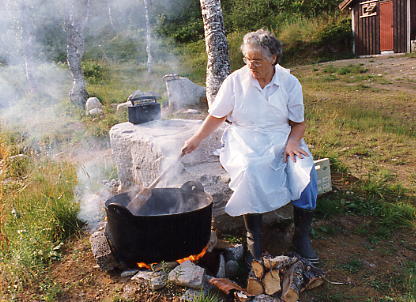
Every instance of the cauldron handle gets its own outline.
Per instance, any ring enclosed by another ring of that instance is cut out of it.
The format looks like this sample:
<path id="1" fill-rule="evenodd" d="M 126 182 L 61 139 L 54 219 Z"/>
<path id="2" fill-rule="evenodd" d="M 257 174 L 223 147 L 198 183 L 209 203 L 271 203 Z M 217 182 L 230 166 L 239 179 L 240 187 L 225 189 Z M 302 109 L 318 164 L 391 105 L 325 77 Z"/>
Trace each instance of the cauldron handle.
<path id="1" fill-rule="evenodd" d="M 182 185 L 180 189 L 186 193 L 191 193 L 204 192 L 204 188 L 202 184 L 200 182 L 192 181 L 188 181 Z"/>
<path id="2" fill-rule="evenodd" d="M 132 216 L 131 212 L 125 207 L 122 205 L 115 203 L 110 203 L 107 207 L 108 211 L 113 214 L 119 216 L 125 217 L 130 216 Z"/>

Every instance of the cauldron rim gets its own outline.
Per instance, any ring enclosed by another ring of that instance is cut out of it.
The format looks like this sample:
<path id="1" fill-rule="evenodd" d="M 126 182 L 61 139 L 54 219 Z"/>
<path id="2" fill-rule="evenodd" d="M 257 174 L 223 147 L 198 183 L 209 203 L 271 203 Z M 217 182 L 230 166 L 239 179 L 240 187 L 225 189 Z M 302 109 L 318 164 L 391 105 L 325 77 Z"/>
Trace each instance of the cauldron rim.
<path id="1" fill-rule="evenodd" d="M 185 184 L 180 188 L 157 188 L 151 189 L 156 191 L 171 190 L 181 190 L 185 192 L 182 192 L 188 195 L 188 196 L 192 195 L 196 195 L 203 194 L 207 201 L 201 206 L 190 211 L 183 212 L 177 213 L 166 213 L 154 215 L 155 214 L 149 215 L 142 215 L 133 213 L 128 207 L 129 202 L 126 203 L 118 201 L 109 202 L 112 200 L 117 200 L 117 197 L 124 195 L 130 200 L 130 195 L 132 191 L 125 192 L 117 194 L 109 198 L 105 202 L 105 209 L 108 210 L 108 206 L 114 204 L 127 210 L 131 216 L 136 217 L 144 218 L 145 217 L 161 217 L 174 216 L 194 213 L 202 210 L 213 205 L 213 198 L 211 194 L 207 193 L 203 190 L 191 191 L 191 192 L 182 189 L 185 185 Z M 190 183 L 196 183 L 194 182 L 187 182 Z"/>
<path id="2" fill-rule="evenodd" d="M 212 206 L 213 202 L 213 198 L 208 193 L 207 195 L 209 201 L 208 203 L 198 208 L 191 211 L 185 211 L 187 212 L 165 214 L 153 215 L 137 215 L 131 212 L 128 208 L 121 204 L 116 202 L 112 202 L 107 204 L 107 202 L 106 201 L 105 208 L 108 209 L 108 206 L 113 204 L 124 207 L 133 217 L 138 217 L 142 218 L 147 217 L 157 217 L 174 216 L 187 214 L 191 214 L 202 210 L 208 207 Z M 123 194 L 127 194 L 126 193 L 116 194 L 115 196 Z M 111 199 L 110 197 L 109 201 Z"/>

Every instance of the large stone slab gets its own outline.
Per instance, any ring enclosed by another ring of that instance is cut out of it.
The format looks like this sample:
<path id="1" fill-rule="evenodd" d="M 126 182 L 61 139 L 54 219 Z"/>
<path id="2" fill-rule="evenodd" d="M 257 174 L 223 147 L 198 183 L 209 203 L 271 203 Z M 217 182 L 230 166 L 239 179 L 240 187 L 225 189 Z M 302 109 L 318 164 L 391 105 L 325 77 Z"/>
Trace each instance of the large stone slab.
<path id="1" fill-rule="evenodd" d="M 206 98 L 206 91 L 205 87 L 200 86 L 194 83 L 186 77 L 181 77 L 175 74 L 164 75 L 168 96 L 169 102 L 169 110 L 173 111 L 193 105 L 199 105 L 201 98 Z"/>
<path id="2" fill-rule="evenodd" d="M 178 156 L 184 142 L 192 136 L 202 123 L 200 120 L 159 120 L 137 125 L 128 122 L 119 124 L 112 127 L 110 131 L 110 139 L 113 157 L 117 167 L 122 192 L 134 185 L 148 185 L 159 175 L 162 170 L 170 165 Z M 207 183 L 211 178 L 226 177 L 226 174 L 219 164 L 218 157 L 213 154 L 215 150 L 221 147 L 221 137 L 225 127 L 222 127 L 212 134 L 209 138 L 202 142 L 200 147 L 192 153 L 183 157 L 180 164 L 160 182 L 160 186 L 173 186 L 182 184 L 186 181 L 195 179 L 187 179 L 193 174 L 199 174 L 206 170 Z"/>
<path id="3" fill-rule="evenodd" d="M 114 162 L 116 163 L 120 184 L 119 191 L 128 191 L 134 186 L 147 186 L 168 166 L 174 161 L 177 157 L 184 142 L 191 137 L 203 122 L 199 120 L 178 120 L 159 120 L 137 125 L 126 123 L 116 124 L 110 131 L 110 138 Z M 230 180 L 228 175 L 219 162 L 218 156 L 214 155 L 215 151 L 221 147 L 221 137 L 227 125 L 223 125 L 201 144 L 194 152 L 183 157 L 180 163 L 175 166 L 158 185 L 158 187 L 179 187 L 184 183 L 191 180 L 201 182 L 206 192 L 212 196 L 214 201 L 213 214 L 217 219 L 217 228 L 223 231 L 230 231 L 239 229 L 244 226 L 241 217 L 234 218 L 224 214 L 224 207 L 232 192 L 229 188 L 228 184 Z M 285 219 L 291 219 L 292 215 L 291 207 L 289 206 L 265 215 L 264 220 L 266 224 L 277 223 Z"/>

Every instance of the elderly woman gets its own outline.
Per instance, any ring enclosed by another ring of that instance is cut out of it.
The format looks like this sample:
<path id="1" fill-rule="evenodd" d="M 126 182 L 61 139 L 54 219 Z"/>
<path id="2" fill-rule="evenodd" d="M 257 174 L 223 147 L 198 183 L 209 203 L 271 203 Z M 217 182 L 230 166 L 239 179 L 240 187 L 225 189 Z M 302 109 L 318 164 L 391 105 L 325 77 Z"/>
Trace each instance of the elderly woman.
<path id="1" fill-rule="evenodd" d="M 220 153 L 220 162 L 230 176 L 231 180 L 229 186 L 234 191 L 225 208 L 226 213 L 232 216 L 243 215 L 247 233 L 247 245 L 250 259 L 259 259 L 262 254 L 262 214 L 279 208 L 291 202 L 294 206 L 294 215 L 295 231 L 293 241 L 294 248 L 302 256 L 317 264 L 319 259 L 311 244 L 309 235 L 317 196 L 316 174 L 312 157 L 303 139 L 305 128 L 302 88 L 298 80 L 286 69 L 277 64 L 282 54 L 281 43 L 269 32 L 263 29 L 245 34 L 241 48 L 246 65 L 228 76 L 223 83 L 210 109 L 209 114 L 198 131 L 182 146 L 182 154 L 190 153 L 226 119 L 232 123 L 223 134 L 223 147 Z"/>

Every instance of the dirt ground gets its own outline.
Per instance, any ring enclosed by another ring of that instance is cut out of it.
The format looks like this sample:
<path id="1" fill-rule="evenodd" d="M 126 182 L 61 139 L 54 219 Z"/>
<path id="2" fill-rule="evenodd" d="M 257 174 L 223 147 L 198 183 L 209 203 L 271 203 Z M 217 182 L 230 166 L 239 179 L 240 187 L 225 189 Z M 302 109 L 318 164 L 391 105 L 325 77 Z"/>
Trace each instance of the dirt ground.
<path id="1" fill-rule="evenodd" d="M 322 260 L 321 266 L 327 273 L 327 280 L 345 283 L 337 286 L 327 281 L 323 286 L 302 294 L 300 302 L 351 301 L 380 301 L 372 299 L 389 295 L 395 296 L 394 289 L 401 290 L 401 273 L 407 261 L 416 258 L 416 232 L 399 232 L 389 239 L 370 242 L 365 231 L 371 223 L 370 218 L 348 215 L 328 220 L 317 220 L 314 224 L 314 229 L 319 230 L 312 241 Z M 118 298 L 124 295 L 135 296 L 134 301 L 178 301 L 184 289 L 176 288 L 168 288 L 161 291 L 152 292 L 143 284 L 136 287 L 126 278 L 121 278 L 119 272 L 109 273 L 103 272 L 97 267 L 91 252 L 88 233 L 84 233 L 66 244 L 63 259 L 52 266 L 49 276 L 60 288 L 59 301 L 124 301 Z M 384 85 L 378 84 L 380 88 L 414 94 L 416 90 L 416 58 L 395 55 L 389 56 L 356 59 L 325 63 L 340 66 L 352 64 L 362 64 L 375 74 L 381 74 L 392 84 Z M 291 226 L 283 229 L 277 226 L 265 229 L 265 248 L 271 255 L 279 255 L 290 251 L 289 235 L 291 231 Z M 333 181 L 337 188 L 348 190 L 349 182 L 333 174 Z M 416 111 L 416 102 L 412 102 L 402 110 L 404 114 L 414 115 Z M 28 291 L 20 297 L 21 301 L 36 301 Z M 294 69 L 311 68 L 305 66 Z M 399 170 L 407 167 L 398 166 Z"/>
<path id="2" fill-rule="evenodd" d="M 337 233 L 320 238 L 314 239 L 313 243 L 322 259 L 321 266 L 327 273 L 326 277 L 329 281 L 345 283 L 344 285 L 333 285 L 327 282 L 322 286 L 301 295 L 300 302 L 345 301 L 367 301 L 371 298 L 381 297 L 387 294 L 384 290 L 388 288 L 388 283 L 400 280 L 400 271 L 408 259 L 416 259 L 416 234 L 409 234 L 401 233 L 388 241 L 370 244 L 368 239 L 356 230 L 361 227 L 369 224 L 371 220 L 356 216 L 346 216 L 328 221 L 321 220 L 314 223 L 314 229 L 330 225 L 337 225 Z M 120 272 L 106 273 L 98 268 L 92 255 L 88 238 L 90 234 L 83 234 L 80 238 L 75 238 L 66 245 L 66 254 L 61 262 L 57 263 L 52 267 L 50 277 L 63 289 L 57 301 L 117 301 L 117 297 L 135 297 L 133 301 L 178 301 L 184 290 L 177 287 L 154 292 L 150 290 L 143 284 L 137 284 L 119 276 Z M 278 225 L 265 229 L 265 248 L 271 255 L 279 255 L 290 252 L 289 236 L 285 232 L 291 233 L 291 227 L 282 230 Z M 31 301 L 27 295 L 23 300 Z"/>

